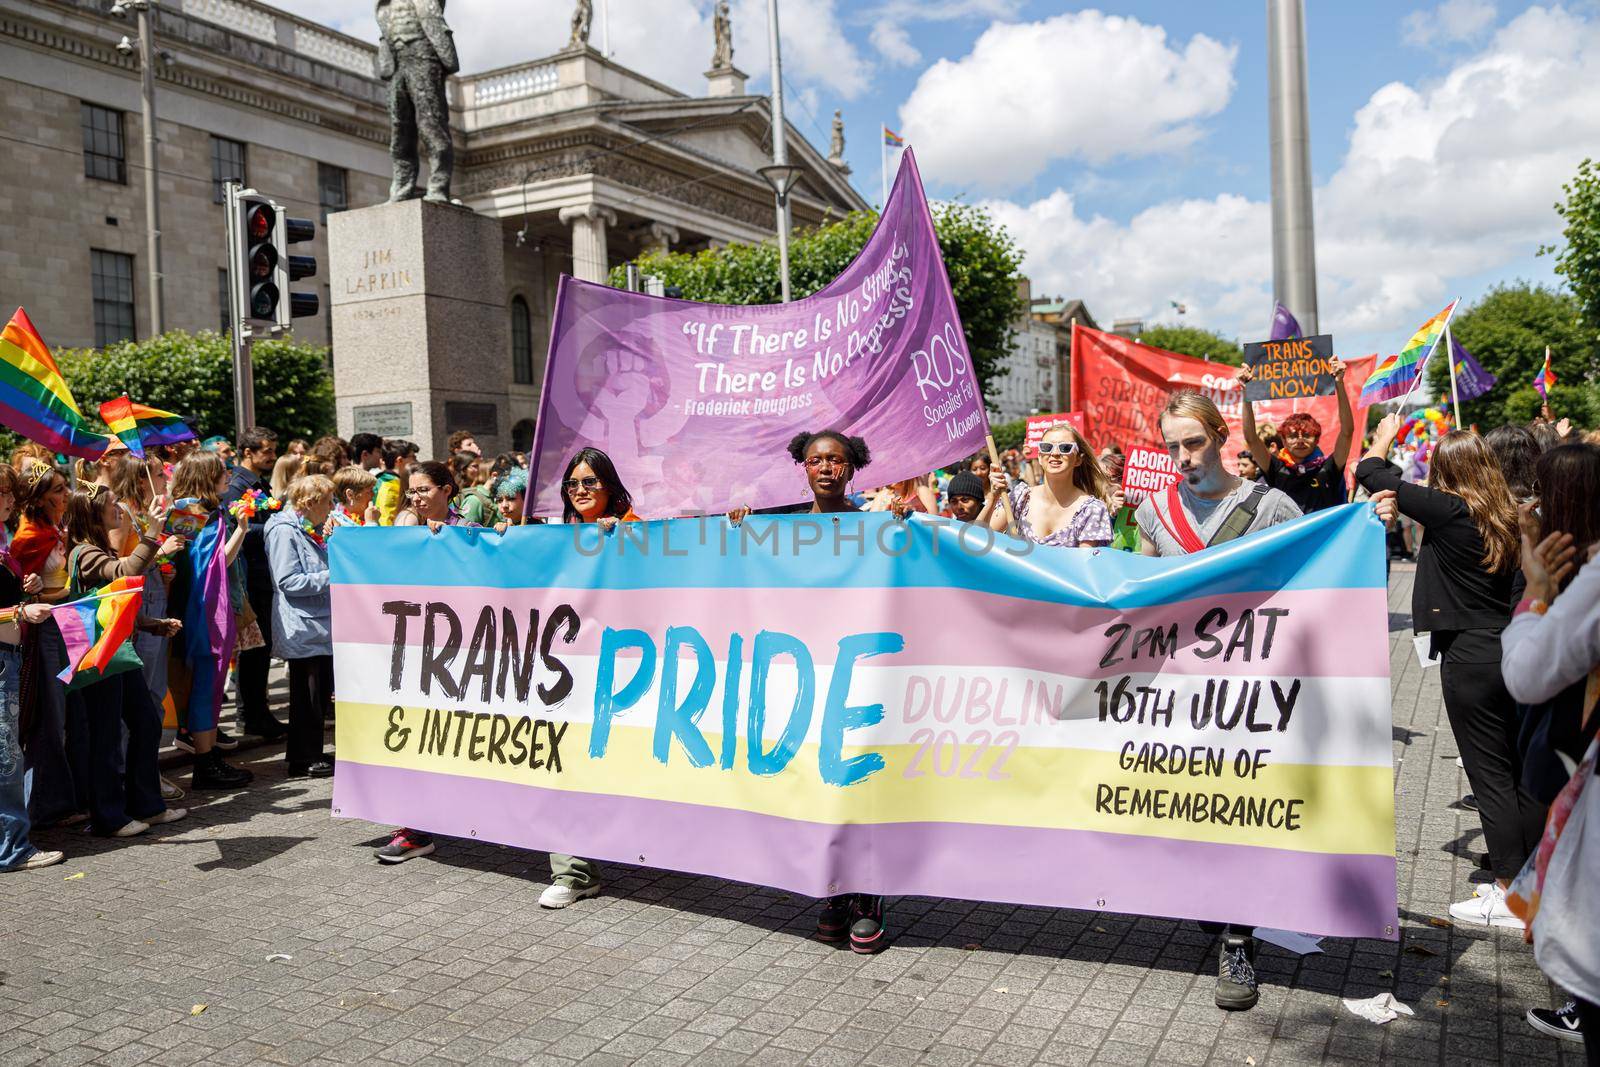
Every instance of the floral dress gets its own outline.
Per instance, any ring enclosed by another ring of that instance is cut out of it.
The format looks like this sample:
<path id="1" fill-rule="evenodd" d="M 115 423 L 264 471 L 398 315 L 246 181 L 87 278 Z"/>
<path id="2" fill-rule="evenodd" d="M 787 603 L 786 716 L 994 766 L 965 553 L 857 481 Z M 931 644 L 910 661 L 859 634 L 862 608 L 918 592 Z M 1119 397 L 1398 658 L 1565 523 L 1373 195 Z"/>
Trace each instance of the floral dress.
<path id="1" fill-rule="evenodd" d="M 1027 515 L 1032 486 L 1019 482 L 1011 487 L 1011 504 L 1020 535 L 1037 544 L 1055 547 L 1079 547 L 1086 542 L 1100 546 L 1109 545 L 1113 538 L 1113 526 L 1109 509 L 1100 500 L 1089 497 L 1082 498 L 1065 526 L 1046 537 L 1039 536 L 1030 523 Z"/>

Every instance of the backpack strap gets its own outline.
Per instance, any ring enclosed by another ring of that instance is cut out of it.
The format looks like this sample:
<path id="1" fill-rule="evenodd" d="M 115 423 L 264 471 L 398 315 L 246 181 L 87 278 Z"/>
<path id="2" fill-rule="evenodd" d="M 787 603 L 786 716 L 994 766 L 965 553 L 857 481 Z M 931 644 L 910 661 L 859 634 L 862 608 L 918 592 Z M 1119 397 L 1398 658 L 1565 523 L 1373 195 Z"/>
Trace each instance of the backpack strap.
<path id="1" fill-rule="evenodd" d="M 1251 526 L 1269 487 L 1259 481 L 1252 485 L 1250 493 L 1234 507 L 1219 526 L 1208 543 L 1208 547 L 1219 545 L 1235 539 L 1243 535 Z"/>

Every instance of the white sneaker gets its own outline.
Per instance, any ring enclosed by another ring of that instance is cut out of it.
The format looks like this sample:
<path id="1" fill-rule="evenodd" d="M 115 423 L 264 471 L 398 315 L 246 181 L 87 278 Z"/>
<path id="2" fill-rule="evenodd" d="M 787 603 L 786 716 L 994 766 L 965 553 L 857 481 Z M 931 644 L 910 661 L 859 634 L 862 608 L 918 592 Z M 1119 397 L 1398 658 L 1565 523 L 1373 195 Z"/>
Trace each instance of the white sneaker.
<path id="1" fill-rule="evenodd" d="M 138 820 L 131 820 L 113 833 L 113 837 L 124 838 L 136 836 L 145 832 L 151 827 L 148 823 Z"/>
<path id="2" fill-rule="evenodd" d="M 1467 924 L 1501 927 L 1521 930 L 1525 928 L 1524 922 L 1510 911 L 1506 903 L 1506 893 L 1495 881 L 1478 887 L 1477 895 L 1468 900 L 1452 904 L 1448 911 L 1455 921 Z"/>
<path id="3" fill-rule="evenodd" d="M 162 813 L 149 817 L 144 821 L 152 826 L 173 823 L 186 817 L 188 813 L 186 808 L 166 808 Z"/>
<path id="4" fill-rule="evenodd" d="M 185 791 L 162 775 L 160 779 L 160 791 L 163 800 L 170 803 L 184 798 Z"/>
<path id="5" fill-rule="evenodd" d="M 34 870 L 56 865 L 64 861 L 65 855 L 62 851 L 53 851 L 37 850 L 15 870 Z"/>
<path id="6" fill-rule="evenodd" d="M 549 909 L 559 909 L 567 907 L 579 900 L 595 896 L 600 892 L 601 887 L 597 882 L 583 888 L 578 888 L 557 882 L 544 890 L 538 901 L 539 906 Z"/>

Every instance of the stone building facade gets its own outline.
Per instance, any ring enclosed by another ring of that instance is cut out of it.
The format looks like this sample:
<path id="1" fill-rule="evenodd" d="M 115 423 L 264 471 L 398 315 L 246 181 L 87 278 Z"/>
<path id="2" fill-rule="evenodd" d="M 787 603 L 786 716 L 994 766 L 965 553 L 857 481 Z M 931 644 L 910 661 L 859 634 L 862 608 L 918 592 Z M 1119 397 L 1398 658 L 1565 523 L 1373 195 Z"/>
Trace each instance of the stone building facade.
<path id="1" fill-rule="evenodd" d="M 498 220 L 503 235 L 508 351 L 475 354 L 486 389 L 507 395 L 512 424 L 478 428 L 486 448 L 524 445 L 537 400 L 556 284 L 562 272 L 593 279 L 649 247 L 687 250 L 770 238 L 774 226 L 773 197 L 756 170 L 771 158 L 767 99 L 746 94 L 743 75 L 731 69 L 708 75 L 705 97 L 690 97 L 581 47 L 500 69 L 451 79 L 452 124 L 457 145 L 454 195 L 475 212 Z M 224 322 L 224 232 L 217 178 L 233 174 L 299 216 L 317 219 L 319 316 L 296 321 L 296 335 L 318 345 L 330 343 L 331 286 L 325 221 L 329 213 L 383 202 L 390 179 L 385 85 L 375 77 L 376 46 L 250 0 L 165 0 L 150 7 L 160 59 L 156 71 L 164 319 L 167 328 L 216 329 Z M 109 13 L 109 0 L 5 0 L 0 21 L 0 303 L 23 306 L 52 346 L 89 346 L 150 333 L 138 59 L 115 48 L 134 25 Z M 788 158 L 806 168 L 791 202 L 795 226 L 814 225 L 867 206 L 840 170 L 790 126 Z"/>
<path id="2" fill-rule="evenodd" d="M 1032 296 L 1030 280 L 1024 278 L 1020 285 L 1020 295 L 1028 307 L 1028 312 L 1015 323 L 1013 347 L 1005 363 L 1009 371 L 995 380 L 989 400 L 996 422 L 1006 422 L 1036 414 L 1063 412 L 1069 409 L 1069 381 L 1071 330 L 1074 321 L 1094 328 L 1095 324 L 1082 301 Z"/>

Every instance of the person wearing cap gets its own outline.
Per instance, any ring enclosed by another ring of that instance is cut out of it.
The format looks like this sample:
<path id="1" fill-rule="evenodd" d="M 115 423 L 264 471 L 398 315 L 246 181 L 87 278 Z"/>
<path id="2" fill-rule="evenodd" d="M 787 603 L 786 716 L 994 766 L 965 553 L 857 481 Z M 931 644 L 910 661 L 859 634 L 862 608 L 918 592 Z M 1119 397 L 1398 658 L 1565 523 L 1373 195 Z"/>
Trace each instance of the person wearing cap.
<path id="1" fill-rule="evenodd" d="M 1000 497 L 999 490 L 990 487 L 987 492 L 983 480 L 971 471 L 961 471 L 950 478 L 946 494 L 947 504 L 944 515 L 968 524 L 982 524 L 987 522 L 988 514 Z"/>

